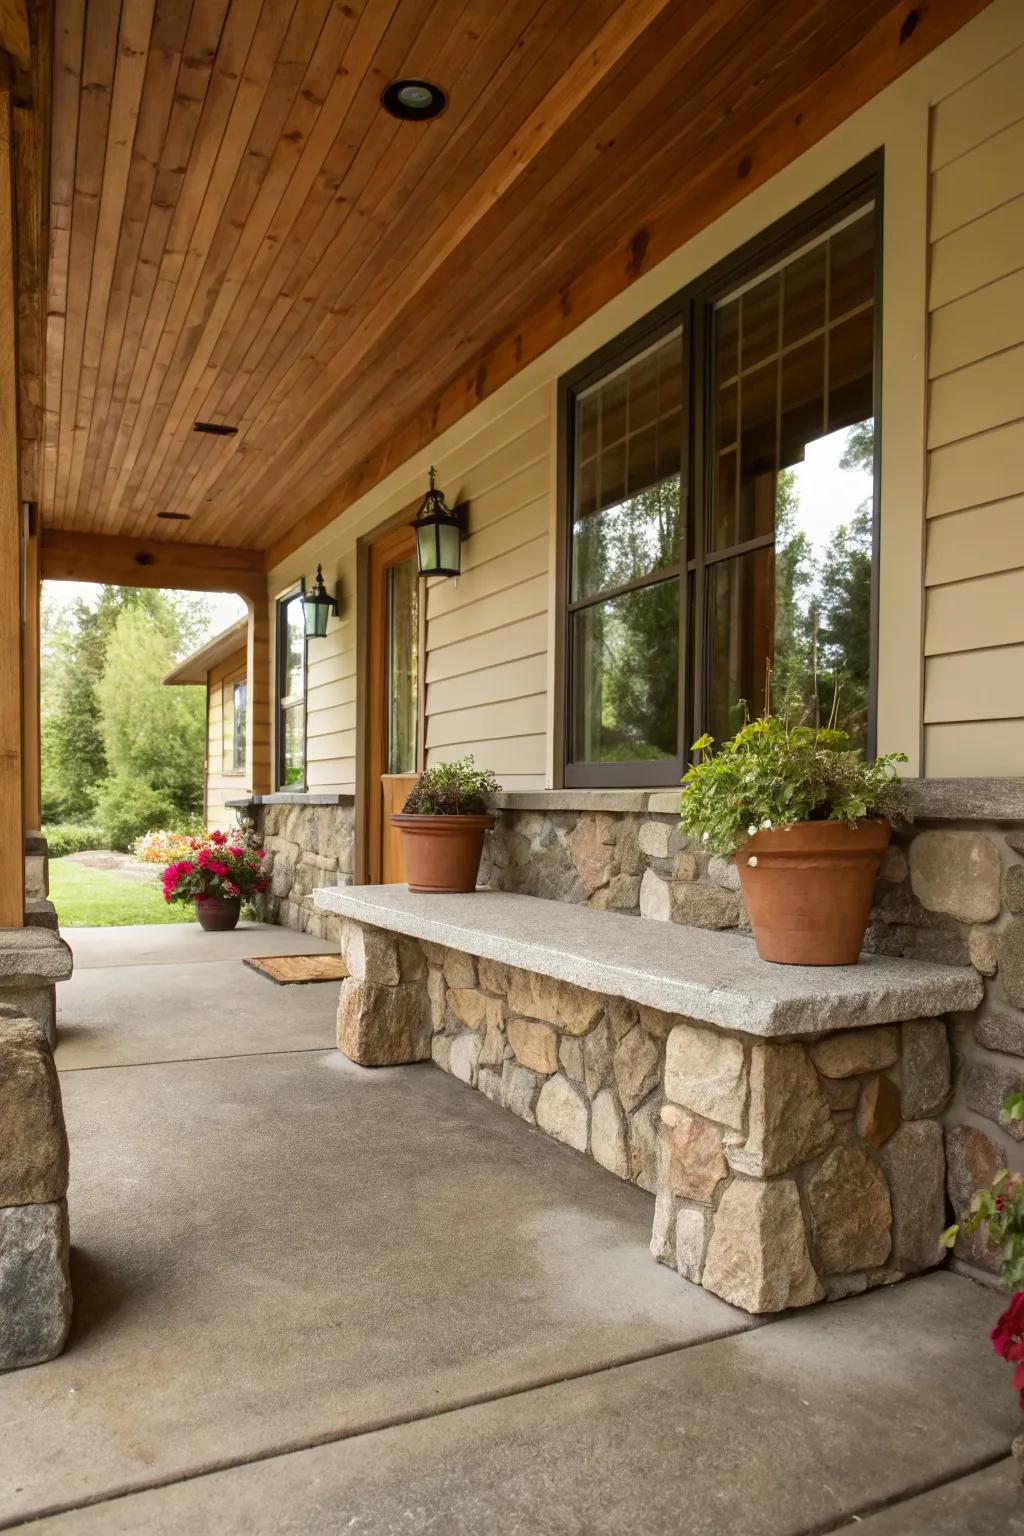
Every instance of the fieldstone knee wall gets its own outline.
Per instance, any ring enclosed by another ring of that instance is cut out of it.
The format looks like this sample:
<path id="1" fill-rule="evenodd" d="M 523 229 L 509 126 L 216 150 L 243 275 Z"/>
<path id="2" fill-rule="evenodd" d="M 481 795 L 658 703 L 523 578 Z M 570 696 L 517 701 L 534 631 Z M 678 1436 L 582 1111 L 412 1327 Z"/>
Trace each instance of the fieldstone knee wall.
<path id="1" fill-rule="evenodd" d="M 1024 1123 L 1007 1126 L 999 1109 L 1008 1090 L 1024 1090 L 1024 827 L 1001 821 L 919 821 L 895 837 L 879 875 L 866 945 L 869 951 L 975 967 L 985 982 L 985 999 L 976 1013 L 952 1020 L 954 1094 L 944 1116 L 951 1221 L 963 1216 L 974 1190 L 990 1181 L 1000 1166 L 1024 1171 Z M 678 817 L 665 806 L 671 795 L 622 796 L 640 809 L 504 809 L 487 843 L 481 881 L 495 888 L 575 902 L 703 928 L 750 931 L 734 863 L 714 857 L 678 830 Z M 980 1234 L 957 1243 L 957 1260 L 992 1274 L 999 1262 Z"/>
<path id="2" fill-rule="evenodd" d="M 0 1015 L 0 1233 L 0 1371 L 39 1363 L 60 1353 L 66 1341 L 71 1315 L 68 1218 L 67 1213 L 68 1149 L 58 1080 L 46 1034 L 36 1021 L 7 1013 Z"/>
<path id="3" fill-rule="evenodd" d="M 945 1210 L 942 1114 L 950 1094 L 950 1055 L 946 1023 L 933 1019 L 845 1031 L 801 1041 L 759 1041 L 512 967 L 346 920 L 341 941 L 350 976 L 342 985 L 338 1022 L 338 1047 L 360 1064 L 376 1066 L 427 1059 L 568 1147 L 589 1155 L 613 1174 L 657 1195 L 651 1252 L 685 1276 L 752 1313 L 772 1312 L 865 1291 L 941 1262 Z"/>
<path id="4" fill-rule="evenodd" d="M 253 805 L 251 812 L 268 853 L 266 864 L 270 885 L 266 900 L 266 920 L 333 941 L 338 937 L 337 918 L 314 907 L 313 894 L 319 887 L 350 884 L 352 879 L 354 840 L 354 806 L 352 801 L 340 804 L 316 804 L 276 803 Z"/>

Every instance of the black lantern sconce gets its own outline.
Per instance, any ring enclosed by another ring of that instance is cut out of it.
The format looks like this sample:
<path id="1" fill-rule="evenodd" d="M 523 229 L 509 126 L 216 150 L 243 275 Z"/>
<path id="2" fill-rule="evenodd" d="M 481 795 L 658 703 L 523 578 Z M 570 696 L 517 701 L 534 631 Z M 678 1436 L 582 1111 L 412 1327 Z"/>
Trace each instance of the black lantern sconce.
<path id="1" fill-rule="evenodd" d="M 324 584 L 321 565 L 318 563 L 315 580 L 312 590 L 304 594 L 302 599 L 305 622 L 305 634 L 309 638 L 326 636 L 329 617 L 338 615 L 338 602 L 328 594 Z"/>
<path id="2" fill-rule="evenodd" d="M 467 508 L 464 504 L 450 510 L 445 501 L 444 494 L 435 487 L 436 470 L 432 466 L 429 471 L 430 486 L 413 524 L 416 536 L 417 566 L 419 576 L 434 576 L 457 577 L 461 570 L 461 542 L 467 532 Z"/>

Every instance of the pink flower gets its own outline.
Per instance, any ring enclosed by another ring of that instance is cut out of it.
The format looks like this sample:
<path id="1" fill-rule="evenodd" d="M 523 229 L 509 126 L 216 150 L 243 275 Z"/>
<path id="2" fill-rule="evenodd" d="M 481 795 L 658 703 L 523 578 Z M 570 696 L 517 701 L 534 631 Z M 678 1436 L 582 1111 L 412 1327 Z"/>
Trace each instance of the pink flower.
<path id="1" fill-rule="evenodd" d="M 254 851 L 256 856 L 256 857 L 262 860 L 266 857 L 266 850 L 261 848 Z"/>
<path id="2" fill-rule="evenodd" d="M 235 897 L 239 895 L 239 887 L 232 882 L 226 880 L 224 887 L 226 894 L 231 897 Z"/>
<path id="3" fill-rule="evenodd" d="M 1011 1296 L 1010 1302 L 993 1329 L 990 1336 L 995 1351 L 1008 1361 L 1024 1364 L 1024 1292 L 1018 1291 Z"/>
<path id="4" fill-rule="evenodd" d="M 243 853 L 242 848 L 236 845 L 233 845 L 228 848 L 228 854 L 235 859 L 242 857 Z"/>
<path id="5" fill-rule="evenodd" d="M 228 866 L 219 860 L 208 859 L 205 866 L 208 873 L 221 877 L 227 876 L 228 872 Z"/>

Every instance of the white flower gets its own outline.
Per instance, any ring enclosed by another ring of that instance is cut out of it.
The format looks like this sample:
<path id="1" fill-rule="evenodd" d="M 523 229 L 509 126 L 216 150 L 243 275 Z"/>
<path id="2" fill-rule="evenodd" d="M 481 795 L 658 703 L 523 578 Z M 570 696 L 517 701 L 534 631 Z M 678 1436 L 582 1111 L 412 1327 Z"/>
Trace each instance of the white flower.
<path id="1" fill-rule="evenodd" d="M 706 844 L 709 840 L 709 834 L 706 830 L 702 836 L 702 842 Z"/>
<path id="2" fill-rule="evenodd" d="M 747 862 L 749 867 L 757 867 L 758 863 L 758 859 L 756 855 L 748 857 Z"/>
<path id="3" fill-rule="evenodd" d="M 761 823 L 762 830 L 767 830 L 772 828 L 772 822 L 767 819 Z"/>
<path id="4" fill-rule="evenodd" d="M 752 824 L 747 827 L 748 836 L 753 837 L 756 833 L 758 829 L 756 825 Z"/>

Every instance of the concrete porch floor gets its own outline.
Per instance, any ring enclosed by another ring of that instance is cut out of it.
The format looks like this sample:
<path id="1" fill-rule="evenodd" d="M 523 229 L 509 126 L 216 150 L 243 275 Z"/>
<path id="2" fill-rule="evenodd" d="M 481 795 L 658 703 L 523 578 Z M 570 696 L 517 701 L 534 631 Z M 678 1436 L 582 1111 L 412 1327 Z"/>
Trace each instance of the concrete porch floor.
<path id="1" fill-rule="evenodd" d="M 369 1073 L 345 1062 L 332 1045 L 338 983 L 279 988 L 241 965 L 241 956 L 327 948 L 286 930 L 252 927 L 224 936 L 176 927 L 76 931 L 76 976 L 61 989 L 59 1064 L 72 1150 L 71 1214 L 76 1318 L 69 1349 L 57 1362 L 0 1378 L 0 1528 L 88 1536 L 112 1533 L 581 1533 L 641 1530 L 653 1536 L 794 1536 L 842 1528 L 858 1515 L 870 1536 L 1004 1531 L 1024 1536 L 1024 1510 L 1005 1453 L 1018 1426 L 1008 1369 L 991 1354 L 986 1335 L 1001 1306 L 998 1295 L 945 1272 L 760 1326 L 648 1258 L 651 1198 L 528 1127 L 430 1065 Z"/>

